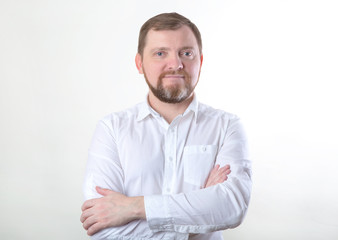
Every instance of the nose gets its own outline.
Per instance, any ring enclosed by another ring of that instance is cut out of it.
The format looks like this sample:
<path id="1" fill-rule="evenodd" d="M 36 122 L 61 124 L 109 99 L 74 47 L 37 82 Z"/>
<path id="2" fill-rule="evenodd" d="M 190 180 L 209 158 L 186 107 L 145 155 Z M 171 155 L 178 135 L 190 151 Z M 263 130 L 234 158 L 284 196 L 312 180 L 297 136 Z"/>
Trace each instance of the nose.
<path id="1" fill-rule="evenodd" d="M 168 68 L 168 70 L 170 70 L 174 71 L 183 69 L 183 64 L 181 59 L 180 56 L 176 55 L 172 55 L 168 60 L 167 66 Z"/>

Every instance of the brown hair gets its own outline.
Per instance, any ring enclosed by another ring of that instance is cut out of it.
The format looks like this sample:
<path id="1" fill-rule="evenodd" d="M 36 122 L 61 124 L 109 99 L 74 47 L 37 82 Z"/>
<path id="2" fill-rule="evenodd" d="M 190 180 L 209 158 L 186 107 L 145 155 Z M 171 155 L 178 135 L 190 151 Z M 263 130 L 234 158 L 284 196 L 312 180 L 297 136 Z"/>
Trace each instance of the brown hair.
<path id="1" fill-rule="evenodd" d="M 140 30 L 139 34 L 138 49 L 138 53 L 142 56 L 143 56 L 143 52 L 146 42 L 146 37 L 149 31 L 152 30 L 158 31 L 163 30 L 176 30 L 185 25 L 189 27 L 192 31 L 196 38 L 199 47 L 199 51 L 201 55 L 202 53 L 202 42 L 201 35 L 198 29 L 195 24 L 185 17 L 177 13 L 173 12 L 174 13 L 164 13 L 154 16 L 144 23 Z"/>

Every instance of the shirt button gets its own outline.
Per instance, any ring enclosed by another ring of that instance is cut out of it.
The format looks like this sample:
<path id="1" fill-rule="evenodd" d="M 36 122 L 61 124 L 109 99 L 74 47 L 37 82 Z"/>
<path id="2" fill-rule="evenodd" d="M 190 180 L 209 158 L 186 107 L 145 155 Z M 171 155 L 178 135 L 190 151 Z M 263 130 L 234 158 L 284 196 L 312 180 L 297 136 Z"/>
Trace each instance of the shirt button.
<path id="1" fill-rule="evenodd" d="M 202 151 L 206 152 L 204 151 L 206 151 L 206 147 L 204 145 L 202 148 Z"/>
<path id="2" fill-rule="evenodd" d="M 169 192 L 170 192 L 170 188 L 167 188 L 166 191 Z"/>
<path id="3" fill-rule="evenodd" d="M 171 157 L 169 157 L 169 161 L 172 162 L 173 160 L 173 158 Z"/>

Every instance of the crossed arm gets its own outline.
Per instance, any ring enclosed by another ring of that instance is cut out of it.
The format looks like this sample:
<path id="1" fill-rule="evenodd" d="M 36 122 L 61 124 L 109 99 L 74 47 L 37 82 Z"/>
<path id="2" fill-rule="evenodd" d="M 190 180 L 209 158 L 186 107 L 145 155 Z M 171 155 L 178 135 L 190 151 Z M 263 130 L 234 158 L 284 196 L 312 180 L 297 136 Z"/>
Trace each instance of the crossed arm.
<path id="1" fill-rule="evenodd" d="M 80 219 L 84 228 L 90 236 L 103 229 L 110 227 L 115 227 L 124 225 L 134 220 L 142 219 L 146 219 L 144 203 L 144 196 L 129 197 L 117 192 L 108 189 L 104 189 L 97 186 L 96 191 L 104 197 L 85 201 L 82 207 L 82 214 Z M 211 171 L 205 184 L 204 188 L 206 188 L 226 181 L 231 171 L 229 164 L 221 168 L 218 163 Z"/>

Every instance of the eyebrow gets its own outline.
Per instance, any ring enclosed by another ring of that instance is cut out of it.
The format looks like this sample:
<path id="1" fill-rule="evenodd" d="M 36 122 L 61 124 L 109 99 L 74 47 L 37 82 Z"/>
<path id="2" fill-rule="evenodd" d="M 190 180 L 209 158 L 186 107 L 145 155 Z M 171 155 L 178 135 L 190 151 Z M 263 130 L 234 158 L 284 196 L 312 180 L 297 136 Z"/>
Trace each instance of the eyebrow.
<path id="1" fill-rule="evenodd" d="M 187 46 L 182 48 L 180 49 L 182 50 L 194 50 L 194 47 Z"/>
<path id="2" fill-rule="evenodd" d="M 151 49 L 151 52 L 157 51 L 161 50 L 159 51 L 168 50 L 169 50 L 169 48 L 163 47 L 158 47 Z"/>
<path id="3" fill-rule="evenodd" d="M 166 51 L 170 50 L 170 48 L 162 47 L 157 47 L 159 48 L 155 48 L 151 49 L 151 52 L 158 51 Z M 185 50 L 194 50 L 194 47 L 188 46 L 184 46 L 186 47 L 183 47 L 179 49 L 180 51 Z"/>

